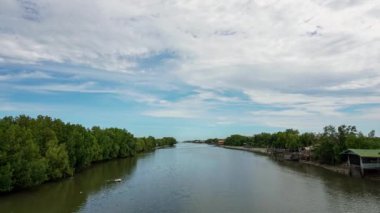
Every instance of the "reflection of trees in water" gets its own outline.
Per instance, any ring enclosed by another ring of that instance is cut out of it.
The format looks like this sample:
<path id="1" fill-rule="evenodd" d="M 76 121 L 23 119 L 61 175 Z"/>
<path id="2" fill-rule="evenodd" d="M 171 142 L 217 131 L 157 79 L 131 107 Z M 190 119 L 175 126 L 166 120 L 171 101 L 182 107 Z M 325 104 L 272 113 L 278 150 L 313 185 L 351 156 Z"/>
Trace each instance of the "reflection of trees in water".
<path id="1" fill-rule="evenodd" d="M 325 195 L 324 199 L 326 203 L 327 212 L 362 212 L 365 208 L 367 212 L 377 212 L 380 207 L 379 199 L 380 201 L 380 182 L 365 179 L 355 178 L 336 173 L 325 169 L 310 165 L 294 162 L 282 161 L 282 162 L 271 159 L 279 168 L 293 172 L 302 177 L 305 177 L 310 184 L 319 187 L 323 191 Z"/>
<path id="2" fill-rule="evenodd" d="M 328 193 L 336 193 L 343 192 L 347 197 L 347 194 L 351 194 L 353 196 L 363 196 L 363 195 L 379 197 L 380 195 L 380 182 L 371 180 L 351 177 L 336 173 L 316 166 L 304 164 L 296 162 L 280 161 L 272 160 L 279 165 L 287 168 L 303 176 L 307 176 L 321 180 L 324 184 Z"/>
<path id="3" fill-rule="evenodd" d="M 138 157 L 115 160 L 96 164 L 78 174 L 72 178 L 62 180 L 58 182 L 48 183 L 29 190 L 8 195 L 0 198 L 0 212 L 37 212 L 41 213 L 46 212 L 73 212 L 78 211 L 80 206 L 86 202 L 88 196 L 96 193 L 103 189 L 115 187 L 123 182 L 117 183 L 107 182 L 107 180 L 112 180 L 118 178 L 125 180 L 134 172 L 138 158 L 143 158 L 149 155 L 149 154 Z"/>

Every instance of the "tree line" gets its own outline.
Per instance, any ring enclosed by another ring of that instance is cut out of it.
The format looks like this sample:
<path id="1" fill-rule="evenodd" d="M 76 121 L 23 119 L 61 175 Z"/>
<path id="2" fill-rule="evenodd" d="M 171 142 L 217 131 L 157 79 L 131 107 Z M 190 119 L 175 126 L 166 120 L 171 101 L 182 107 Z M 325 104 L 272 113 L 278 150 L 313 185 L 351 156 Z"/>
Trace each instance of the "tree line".
<path id="1" fill-rule="evenodd" d="M 248 146 L 262 148 L 269 148 L 286 149 L 292 151 L 297 151 L 305 147 L 310 147 L 312 150 L 312 159 L 325 164 L 334 164 L 341 163 L 341 152 L 349 148 L 356 149 L 380 149 L 380 138 L 375 137 L 375 132 L 373 129 L 368 135 L 364 135 L 362 132 L 358 132 L 355 126 L 342 125 L 337 128 L 331 125 L 324 128 L 322 133 L 317 133 L 307 132 L 300 134 L 299 130 L 289 129 L 274 133 L 262 133 L 251 136 L 236 135 L 231 135 L 224 140 L 224 145 L 237 146 Z M 217 143 L 219 139 L 207 139 L 205 143 Z"/>
<path id="2" fill-rule="evenodd" d="M 95 126 L 90 129 L 78 124 L 65 123 L 59 119 L 53 119 L 47 116 L 40 116 L 33 118 L 23 115 L 16 117 L 5 117 L 0 120 L 0 192 L 3 192 L 35 186 L 47 181 L 55 180 L 70 176 L 79 171 L 89 166 L 94 162 L 134 156 L 138 153 L 150 151 L 160 146 L 172 146 L 176 143 L 176 139 L 169 137 L 157 139 L 152 136 L 148 137 L 136 138 L 125 129 L 113 128 L 102 128 Z"/>

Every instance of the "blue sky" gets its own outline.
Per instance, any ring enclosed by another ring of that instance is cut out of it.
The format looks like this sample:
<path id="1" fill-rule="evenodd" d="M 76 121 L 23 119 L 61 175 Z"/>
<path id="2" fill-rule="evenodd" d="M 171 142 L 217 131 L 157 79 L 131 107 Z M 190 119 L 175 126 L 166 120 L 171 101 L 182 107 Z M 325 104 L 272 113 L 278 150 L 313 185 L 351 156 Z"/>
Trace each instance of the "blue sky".
<path id="1" fill-rule="evenodd" d="M 40 114 L 47 115 L 87 126 L 118 127 L 127 129 L 138 136 L 174 136 L 180 140 L 227 136 L 236 133 L 248 135 L 264 131 L 272 132 L 296 127 L 302 131 L 321 131 L 323 126 L 344 124 L 355 125 L 366 134 L 373 129 L 380 133 L 380 2 L 368 0 L 357 1 L 307 0 L 206 1 L 136 0 L 121 1 L 113 0 L 54 1 L 42 0 L 0 0 L 0 116 L 26 114 L 32 116 Z"/>

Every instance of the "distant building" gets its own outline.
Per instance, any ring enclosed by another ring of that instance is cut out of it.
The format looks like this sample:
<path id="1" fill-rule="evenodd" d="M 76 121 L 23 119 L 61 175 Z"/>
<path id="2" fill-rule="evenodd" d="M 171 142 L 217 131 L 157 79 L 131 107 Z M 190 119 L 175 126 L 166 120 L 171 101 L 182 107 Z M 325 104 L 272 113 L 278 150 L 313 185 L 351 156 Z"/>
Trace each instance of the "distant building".
<path id="1" fill-rule="evenodd" d="M 347 162 L 350 169 L 350 175 L 353 170 L 358 169 L 359 169 L 362 176 L 366 175 L 365 174 L 365 171 L 370 170 L 375 170 L 380 171 L 380 149 L 349 149 L 345 151 L 340 154 L 347 156 Z"/>
<path id="2" fill-rule="evenodd" d="M 314 147 L 312 146 L 306 146 L 308 147 L 304 147 L 299 150 L 299 156 L 301 160 L 305 160 L 310 161 L 312 156 L 312 151 Z"/>
<path id="3" fill-rule="evenodd" d="M 218 145 L 224 145 L 225 140 L 223 139 L 219 139 L 218 141 Z"/>

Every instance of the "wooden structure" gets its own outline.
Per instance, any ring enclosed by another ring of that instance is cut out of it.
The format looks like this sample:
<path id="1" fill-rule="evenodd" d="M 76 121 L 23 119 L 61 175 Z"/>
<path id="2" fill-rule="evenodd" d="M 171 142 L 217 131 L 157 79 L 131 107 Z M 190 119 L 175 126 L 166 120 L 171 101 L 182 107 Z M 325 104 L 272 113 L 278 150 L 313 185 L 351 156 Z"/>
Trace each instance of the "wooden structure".
<path id="1" fill-rule="evenodd" d="M 223 139 L 219 139 L 218 141 L 218 145 L 224 145 L 225 140 Z"/>
<path id="2" fill-rule="evenodd" d="M 352 174 L 352 170 L 359 169 L 361 176 L 364 176 L 366 170 L 375 170 L 380 171 L 380 149 L 349 149 L 345 151 L 340 154 L 347 156 L 347 162 L 350 169 L 350 175 Z"/>
<path id="3" fill-rule="evenodd" d="M 300 160 L 309 161 L 310 161 L 312 157 L 312 153 L 313 147 L 311 146 L 307 146 L 309 147 L 304 147 L 300 149 L 299 154 L 299 156 Z"/>
<path id="4" fill-rule="evenodd" d="M 267 154 L 268 153 L 272 156 L 277 160 L 283 160 L 294 161 L 298 161 L 300 158 L 300 154 L 298 150 L 293 150 L 281 148 L 268 148 L 267 150 Z"/>
<path id="5" fill-rule="evenodd" d="M 299 152 L 292 152 L 288 151 L 288 152 L 283 153 L 283 158 L 284 160 L 293 161 L 298 161 L 300 157 L 299 156 Z"/>

